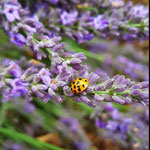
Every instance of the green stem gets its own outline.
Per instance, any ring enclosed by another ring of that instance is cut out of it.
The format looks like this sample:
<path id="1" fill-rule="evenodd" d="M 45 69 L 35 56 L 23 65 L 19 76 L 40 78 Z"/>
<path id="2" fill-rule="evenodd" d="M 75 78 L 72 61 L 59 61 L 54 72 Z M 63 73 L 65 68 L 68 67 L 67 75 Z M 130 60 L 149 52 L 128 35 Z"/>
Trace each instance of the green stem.
<path id="1" fill-rule="evenodd" d="M 123 26 L 119 26 L 124 29 L 129 29 L 127 28 L 125 27 L 128 26 L 138 28 L 144 29 L 146 26 L 144 23 L 145 22 L 138 23 L 134 23 L 131 21 L 130 21 L 126 24 L 121 25 Z"/>
<path id="2" fill-rule="evenodd" d="M 100 95 L 106 94 L 110 94 L 110 91 L 95 91 L 92 93 Z M 117 93 L 116 94 L 116 95 L 121 96 L 125 94 L 129 94 L 131 92 L 129 91 L 123 91 L 125 92 Z"/>
<path id="3" fill-rule="evenodd" d="M 7 103 L 2 103 L 2 105 L 0 109 L 1 110 L 0 113 L 0 127 L 3 125 L 6 119 L 6 114 L 9 107 L 10 109 L 10 105 Z"/>
<path id="4" fill-rule="evenodd" d="M 109 91 L 95 91 L 92 93 L 100 95 L 105 94 L 109 94 Z"/>

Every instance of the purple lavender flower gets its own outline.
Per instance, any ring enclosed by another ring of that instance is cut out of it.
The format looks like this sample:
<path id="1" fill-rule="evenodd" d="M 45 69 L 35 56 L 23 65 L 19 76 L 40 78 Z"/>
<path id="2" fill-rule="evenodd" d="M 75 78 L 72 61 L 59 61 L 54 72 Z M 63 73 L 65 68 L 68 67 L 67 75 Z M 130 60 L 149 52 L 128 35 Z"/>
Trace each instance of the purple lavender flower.
<path id="1" fill-rule="evenodd" d="M 76 21 L 78 14 L 78 12 L 77 11 L 73 11 L 69 13 L 65 11 L 61 14 L 60 19 L 62 20 L 60 21 L 64 24 L 62 25 L 74 25 L 72 24 Z"/>
<path id="2" fill-rule="evenodd" d="M 15 77 L 20 77 L 22 72 L 21 73 L 21 69 L 19 65 L 13 61 L 11 61 L 10 60 L 9 65 L 8 71 Z"/>
<path id="3" fill-rule="evenodd" d="M 108 121 L 108 123 L 106 127 L 106 129 L 111 130 L 109 131 L 114 131 L 115 132 L 116 131 L 118 127 L 118 123 L 114 121 Z"/>
<path id="4" fill-rule="evenodd" d="M 14 22 L 16 20 L 21 20 L 19 13 L 19 11 L 20 7 L 16 5 L 12 4 L 6 4 L 5 3 L 3 12 L 9 22 Z"/>
<path id="5" fill-rule="evenodd" d="M 108 17 L 106 16 L 100 15 L 96 17 L 95 16 L 94 23 L 94 28 L 97 30 L 104 30 L 104 29 L 108 28 L 109 24 Z"/>
<path id="6" fill-rule="evenodd" d="M 70 87 L 66 86 L 63 88 L 64 92 L 65 95 L 70 97 L 73 96 L 73 93 Z"/>
<path id="7" fill-rule="evenodd" d="M 20 34 L 12 33 L 11 31 L 10 35 L 10 39 L 11 43 L 13 43 L 20 47 L 22 47 L 26 42 L 26 40 L 24 36 Z"/>
<path id="8" fill-rule="evenodd" d="M 82 60 L 80 61 L 85 61 L 87 59 L 84 54 L 85 53 L 75 53 L 77 54 L 73 54 L 72 57 L 75 58 Z"/>
<path id="9" fill-rule="evenodd" d="M 12 88 L 11 93 L 16 97 L 20 97 L 24 95 L 28 94 L 28 92 L 29 92 L 27 88 L 29 85 L 29 83 L 25 81 L 26 82 L 19 80 L 21 79 L 14 79 L 11 83 Z"/>
<path id="10" fill-rule="evenodd" d="M 79 71 L 82 67 L 81 66 L 82 61 L 80 59 L 76 58 L 72 58 L 70 61 L 71 66 L 75 69 L 78 70 L 79 68 Z"/>
<path id="11" fill-rule="evenodd" d="M 90 33 L 84 34 L 79 33 L 78 35 L 77 33 L 78 42 L 79 44 L 84 43 L 87 41 L 90 41 L 94 38 L 94 34 Z"/>
<path id="12" fill-rule="evenodd" d="M 44 84 L 48 86 L 49 86 L 52 81 L 52 79 L 50 77 L 50 73 L 48 69 L 42 68 L 36 76 L 36 80 L 40 79 L 39 80 L 41 79 Z"/>

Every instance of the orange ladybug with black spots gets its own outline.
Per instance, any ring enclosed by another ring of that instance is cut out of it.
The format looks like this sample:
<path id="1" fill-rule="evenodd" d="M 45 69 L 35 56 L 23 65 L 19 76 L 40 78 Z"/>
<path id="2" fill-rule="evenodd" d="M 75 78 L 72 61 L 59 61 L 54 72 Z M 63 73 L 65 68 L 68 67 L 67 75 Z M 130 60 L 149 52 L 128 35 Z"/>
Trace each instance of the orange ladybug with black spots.
<path id="1" fill-rule="evenodd" d="M 72 81 L 71 85 L 71 89 L 74 94 L 81 94 L 82 92 L 86 90 L 89 85 L 89 81 L 87 79 L 83 78 L 77 78 L 73 81 Z"/>

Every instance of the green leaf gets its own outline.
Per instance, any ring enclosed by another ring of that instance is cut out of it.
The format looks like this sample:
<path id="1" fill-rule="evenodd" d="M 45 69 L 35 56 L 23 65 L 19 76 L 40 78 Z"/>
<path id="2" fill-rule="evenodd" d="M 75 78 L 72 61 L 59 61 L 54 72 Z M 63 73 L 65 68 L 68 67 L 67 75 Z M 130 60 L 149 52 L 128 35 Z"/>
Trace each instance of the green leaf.
<path id="1" fill-rule="evenodd" d="M 0 105 L 0 126 L 2 126 L 6 119 L 6 114 L 8 107 L 9 109 L 9 104 L 5 103 L 4 104 L 3 103 L 1 107 Z"/>
<path id="2" fill-rule="evenodd" d="M 0 126 L 0 133 L 5 136 L 7 136 L 7 137 L 12 139 L 16 141 L 22 141 L 34 147 L 43 149 L 46 150 L 44 149 L 53 150 L 66 150 L 62 148 L 60 148 L 51 144 L 46 143 L 39 141 L 38 140 L 23 133 L 18 132 L 5 128 L 1 128 Z"/>
<path id="3" fill-rule="evenodd" d="M 8 44 L 9 40 L 9 37 L 6 35 L 5 34 L 3 30 L 0 30 L 0 44 Z"/>
<path id="4" fill-rule="evenodd" d="M 121 112 L 129 112 L 131 108 L 129 105 L 123 105 L 115 103 L 113 103 L 114 108 L 116 108 Z"/>
<path id="5" fill-rule="evenodd" d="M 5 123 L 7 119 L 6 114 L 8 109 L 13 107 L 12 103 L 3 103 L 2 100 L 2 96 L 0 96 L 0 126 L 1 126 Z"/>
<path id="6" fill-rule="evenodd" d="M 95 11 L 95 8 L 91 7 L 87 7 L 83 6 L 82 5 L 81 10 L 90 11 Z"/>
<path id="7" fill-rule="evenodd" d="M 61 105 L 54 103 L 54 104 L 51 102 L 46 103 L 46 104 L 41 102 L 38 98 L 34 98 L 34 103 L 39 107 L 41 108 L 39 109 L 42 109 L 46 112 L 50 114 L 57 115 L 55 116 L 60 116 L 61 112 L 62 108 L 61 110 Z"/>
<path id="8" fill-rule="evenodd" d="M 67 50 L 73 51 L 77 53 L 79 53 L 83 52 L 85 55 L 86 56 L 89 58 L 97 60 L 101 62 L 104 60 L 104 56 L 97 54 L 93 53 L 82 48 L 74 41 L 71 40 L 67 38 L 63 38 L 63 40 L 61 41 L 68 43 L 65 47 Z"/>

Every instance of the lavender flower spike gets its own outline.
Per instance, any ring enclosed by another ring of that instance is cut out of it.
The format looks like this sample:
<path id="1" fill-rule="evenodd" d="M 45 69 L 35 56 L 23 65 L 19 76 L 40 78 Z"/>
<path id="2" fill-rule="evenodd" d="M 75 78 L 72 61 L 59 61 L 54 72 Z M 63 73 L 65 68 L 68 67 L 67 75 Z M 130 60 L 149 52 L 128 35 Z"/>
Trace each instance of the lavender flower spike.
<path id="1" fill-rule="evenodd" d="M 2 91 L 5 101 L 7 101 L 16 97 L 25 97 L 31 100 L 33 95 L 39 98 L 41 101 L 46 102 L 52 99 L 59 103 L 64 100 L 64 96 L 71 97 L 78 102 L 82 102 L 92 107 L 95 107 L 97 103 L 101 103 L 102 101 L 111 102 L 122 104 L 128 104 L 132 102 L 140 102 L 146 105 L 149 105 L 148 82 L 145 81 L 140 83 L 136 84 L 130 80 L 127 79 L 123 76 L 118 75 L 113 77 L 114 78 L 110 78 L 103 76 L 99 76 L 93 73 L 89 73 L 83 69 L 79 70 L 74 69 L 63 62 L 54 64 L 56 69 L 49 70 L 48 68 L 44 68 L 43 65 L 39 65 L 33 62 L 32 66 L 30 61 L 27 63 L 25 59 L 24 65 L 11 61 L 4 64 L 2 70 L 0 74 L 1 79 L 0 84 L 0 90 Z M 89 80 L 89 85 L 87 89 L 79 95 L 73 94 L 69 86 L 70 84 L 76 76 L 78 77 L 81 76 Z M 73 58 L 81 63 L 81 59 L 85 57 L 79 57 L 79 59 Z M 56 68 L 59 68 L 58 71 Z M 81 54 L 78 55 L 81 56 Z"/>

